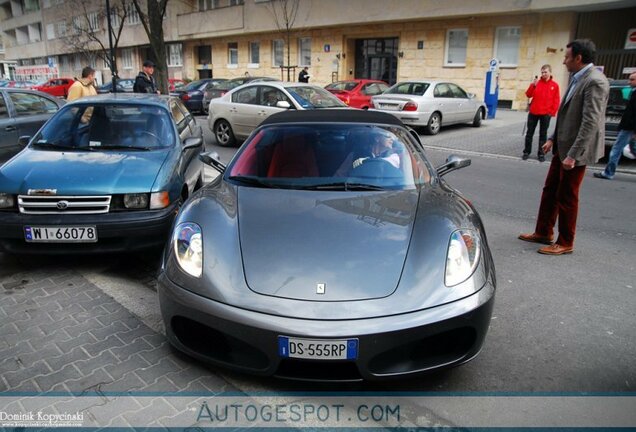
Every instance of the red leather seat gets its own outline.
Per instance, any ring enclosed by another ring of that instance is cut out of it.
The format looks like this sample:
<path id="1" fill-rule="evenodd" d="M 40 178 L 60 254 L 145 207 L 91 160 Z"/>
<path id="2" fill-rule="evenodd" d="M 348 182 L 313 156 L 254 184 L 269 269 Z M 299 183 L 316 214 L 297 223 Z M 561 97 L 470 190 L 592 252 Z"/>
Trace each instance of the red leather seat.
<path id="1" fill-rule="evenodd" d="M 286 177 L 290 178 L 311 177 L 315 177 L 319 176 L 315 155 L 313 147 L 307 140 L 307 136 L 295 134 L 285 136 L 282 141 L 276 144 L 268 170 L 268 177 Z"/>

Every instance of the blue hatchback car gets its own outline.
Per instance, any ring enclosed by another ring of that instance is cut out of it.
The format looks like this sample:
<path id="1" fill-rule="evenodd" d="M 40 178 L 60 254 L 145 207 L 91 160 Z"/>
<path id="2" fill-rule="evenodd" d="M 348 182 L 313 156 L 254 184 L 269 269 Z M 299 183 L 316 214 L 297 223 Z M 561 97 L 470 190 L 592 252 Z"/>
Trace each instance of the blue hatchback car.
<path id="1" fill-rule="evenodd" d="M 131 251 L 165 244 L 176 212 L 190 194 L 203 185 L 203 166 L 198 157 L 203 148 L 202 130 L 178 98 L 166 96 L 131 94 L 115 94 L 84 98 L 66 105 L 44 125 L 34 137 L 20 137 L 26 147 L 0 168 L 0 251 L 20 253 L 70 253 Z"/>

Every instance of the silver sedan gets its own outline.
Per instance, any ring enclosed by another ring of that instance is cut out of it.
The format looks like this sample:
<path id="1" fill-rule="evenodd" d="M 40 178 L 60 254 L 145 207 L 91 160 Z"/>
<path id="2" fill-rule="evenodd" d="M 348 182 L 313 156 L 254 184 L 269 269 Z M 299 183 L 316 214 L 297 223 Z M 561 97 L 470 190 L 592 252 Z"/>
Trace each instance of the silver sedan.
<path id="1" fill-rule="evenodd" d="M 244 140 L 264 120 L 272 114 L 290 109 L 300 110 L 334 108 L 349 108 L 330 92 L 318 86 L 302 83 L 278 82 L 255 82 L 246 84 L 236 88 L 219 98 L 212 99 L 209 106 L 208 123 L 210 130 L 214 133 L 217 143 L 222 146 L 233 146 L 237 140 Z"/>
<path id="2" fill-rule="evenodd" d="M 434 135 L 438 133 L 442 125 L 446 125 L 471 122 L 474 127 L 479 127 L 486 114 L 486 107 L 484 103 L 476 98 L 474 94 L 469 93 L 456 84 L 448 82 L 432 81 L 407 81 L 397 83 L 382 94 L 373 97 L 371 103 L 374 109 L 392 114 L 401 120 L 404 124 L 417 128 L 422 128 L 429 134 Z"/>

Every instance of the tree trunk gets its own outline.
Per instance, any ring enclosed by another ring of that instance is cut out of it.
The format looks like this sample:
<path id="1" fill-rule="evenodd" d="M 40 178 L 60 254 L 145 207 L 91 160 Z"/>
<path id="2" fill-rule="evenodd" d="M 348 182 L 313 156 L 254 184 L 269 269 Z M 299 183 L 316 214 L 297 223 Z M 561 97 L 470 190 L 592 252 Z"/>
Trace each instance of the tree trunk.
<path id="1" fill-rule="evenodd" d="M 166 55 L 166 46 L 164 40 L 163 23 L 163 19 L 166 9 L 168 0 L 147 0 L 147 13 L 142 12 L 139 4 L 139 0 L 133 0 L 133 3 L 139 14 L 146 17 L 146 20 L 142 19 L 142 23 L 149 39 L 151 51 L 154 57 L 154 61 L 156 65 L 154 75 L 158 90 L 163 94 L 168 94 L 168 71 Z"/>

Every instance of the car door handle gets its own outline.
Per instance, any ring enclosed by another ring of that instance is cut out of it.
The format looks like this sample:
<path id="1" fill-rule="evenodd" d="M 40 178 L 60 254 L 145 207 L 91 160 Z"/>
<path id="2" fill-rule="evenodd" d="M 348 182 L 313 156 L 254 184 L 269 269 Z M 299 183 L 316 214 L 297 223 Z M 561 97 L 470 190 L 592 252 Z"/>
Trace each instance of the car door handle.
<path id="1" fill-rule="evenodd" d="M 14 126 L 6 126 L 5 129 L 5 131 L 9 132 L 17 130 L 18 129 Z"/>

